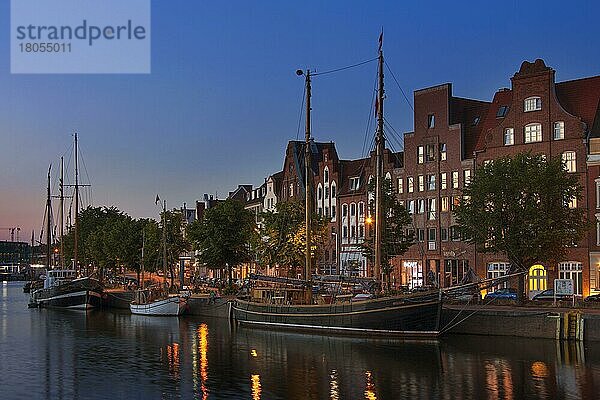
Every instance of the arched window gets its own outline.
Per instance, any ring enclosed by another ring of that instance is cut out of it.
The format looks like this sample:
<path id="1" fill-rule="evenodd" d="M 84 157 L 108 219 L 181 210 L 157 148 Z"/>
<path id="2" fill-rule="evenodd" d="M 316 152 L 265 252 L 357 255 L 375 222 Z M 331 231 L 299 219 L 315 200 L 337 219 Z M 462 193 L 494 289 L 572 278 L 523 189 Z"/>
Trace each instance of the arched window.
<path id="1" fill-rule="evenodd" d="M 351 203 L 350 208 L 350 216 L 353 217 L 356 215 L 356 205 L 355 203 Z"/>
<path id="2" fill-rule="evenodd" d="M 322 188 L 320 184 L 319 184 L 317 192 L 317 198 L 319 201 L 322 200 Z"/>
<path id="3" fill-rule="evenodd" d="M 324 172 L 324 182 L 327 183 L 329 182 L 329 172 L 328 167 L 325 167 Z"/>
<path id="4" fill-rule="evenodd" d="M 334 180 L 331 184 L 331 198 L 334 199 L 336 198 L 336 185 Z"/>
<path id="5" fill-rule="evenodd" d="M 531 96 L 533 97 L 526 98 L 524 101 L 524 112 L 527 112 L 541 110 L 541 98 L 538 96 Z"/>

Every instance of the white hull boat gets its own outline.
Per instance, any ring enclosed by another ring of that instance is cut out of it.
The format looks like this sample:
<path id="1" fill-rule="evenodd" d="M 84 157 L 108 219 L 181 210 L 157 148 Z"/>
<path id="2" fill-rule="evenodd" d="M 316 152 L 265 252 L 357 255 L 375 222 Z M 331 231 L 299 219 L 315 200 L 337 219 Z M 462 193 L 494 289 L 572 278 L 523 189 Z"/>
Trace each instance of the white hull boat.
<path id="1" fill-rule="evenodd" d="M 170 297 L 159 299 L 153 301 L 141 303 L 130 303 L 130 309 L 132 314 L 142 315 L 165 316 L 176 316 L 180 315 L 185 311 L 187 304 L 187 298 L 182 296 L 177 295 Z"/>

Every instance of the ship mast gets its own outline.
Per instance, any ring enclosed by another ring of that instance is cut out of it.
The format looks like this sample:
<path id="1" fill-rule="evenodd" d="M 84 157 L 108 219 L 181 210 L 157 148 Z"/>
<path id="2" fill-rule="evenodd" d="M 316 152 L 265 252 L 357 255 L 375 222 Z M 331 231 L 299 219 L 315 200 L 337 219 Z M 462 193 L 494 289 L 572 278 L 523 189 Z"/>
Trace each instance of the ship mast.
<path id="1" fill-rule="evenodd" d="M 163 273 L 164 285 L 166 288 L 167 282 L 167 260 L 166 237 L 166 221 L 167 223 L 166 216 L 166 200 L 163 200 L 163 211 L 162 216 L 163 214 L 162 221 L 163 226 L 162 229 L 162 236 L 163 258 Z"/>
<path id="2" fill-rule="evenodd" d="M 47 206 L 46 204 L 47 211 L 46 238 L 47 242 L 46 266 L 49 271 L 51 264 L 51 246 L 52 248 L 51 239 L 51 190 L 50 186 L 51 178 L 51 164 L 48 170 L 47 181 Z"/>
<path id="3" fill-rule="evenodd" d="M 60 264 L 61 268 L 64 268 L 64 239 L 63 241 L 64 235 L 64 160 L 61 156 L 61 161 L 60 180 L 59 184 L 60 198 L 60 226 L 59 230 L 60 240 Z"/>
<path id="4" fill-rule="evenodd" d="M 306 111 L 305 134 L 305 171 L 304 175 L 305 179 L 305 223 L 306 237 L 305 260 L 305 281 L 310 283 L 312 275 L 311 239 L 312 217 L 312 186 L 311 133 L 311 72 L 307 69 L 305 73 L 300 70 L 297 71 L 298 76 L 304 74 L 305 78 L 306 92 Z M 309 284 L 309 291 L 312 289 Z"/>
<path id="5" fill-rule="evenodd" d="M 381 246 L 383 230 L 383 214 L 382 195 L 383 173 L 383 156 L 385 149 L 385 139 L 383 131 L 384 121 L 383 113 L 384 99 L 384 76 L 382 42 L 383 32 L 380 37 L 379 54 L 378 59 L 379 69 L 378 74 L 379 80 L 377 100 L 378 100 L 377 116 L 376 147 L 376 166 L 375 189 L 375 218 L 374 263 L 374 277 L 376 282 L 380 282 L 381 276 Z"/>
<path id="6" fill-rule="evenodd" d="M 74 267 L 77 271 L 78 267 L 78 222 L 79 200 L 78 163 L 78 137 L 77 132 L 75 132 L 74 147 L 74 158 L 75 174 L 74 197 L 75 212 L 74 235 Z"/>

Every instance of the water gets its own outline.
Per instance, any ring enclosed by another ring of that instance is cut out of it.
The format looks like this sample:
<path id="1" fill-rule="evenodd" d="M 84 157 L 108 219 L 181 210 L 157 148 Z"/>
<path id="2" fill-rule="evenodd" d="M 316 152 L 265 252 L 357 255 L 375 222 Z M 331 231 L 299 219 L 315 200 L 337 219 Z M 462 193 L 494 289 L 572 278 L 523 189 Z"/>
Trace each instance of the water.
<path id="1" fill-rule="evenodd" d="M 169 318 L 135 316 L 121 312 L 97 311 L 92 312 L 27 309 L 27 298 L 19 283 L 0 283 L 0 399 L 338 399 L 600 399 L 600 344 L 578 345 L 562 344 L 554 341 L 491 337 L 447 337 L 438 342 L 420 343 L 402 343 L 334 338 L 232 327 L 224 320 L 203 319 L 199 317 Z"/>

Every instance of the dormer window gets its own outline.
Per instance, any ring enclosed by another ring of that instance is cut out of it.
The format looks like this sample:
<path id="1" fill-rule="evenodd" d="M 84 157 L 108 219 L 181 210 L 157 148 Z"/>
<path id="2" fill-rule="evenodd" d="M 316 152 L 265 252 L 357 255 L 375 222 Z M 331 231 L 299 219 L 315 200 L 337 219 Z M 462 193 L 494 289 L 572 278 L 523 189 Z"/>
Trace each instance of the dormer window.
<path id="1" fill-rule="evenodd" d="M 354 177 L 350 178 L 350 190 L 355 191 L 353 190 L 358 190 L 360 185 L 360 177 Z"/>
<path id="2" fill-rule="evenodd" d="M 480 121 L 480 117 L 478 116 L 477 116 L 473 119 L 472 124 L 472 126 L 476 126 L 478 125 Z"/>
<path id="3" fill-rule="evenodd" d="M 508 112 L 509 108 L 509 106 L 505 105 L 503 105 L 499 107 L 497 113 L 496 118 L 504 118 Z"/>
<path id="4" fill-rule="evenodd" d="M 533 97 L 530 97 L 524 100 L 524 112 L 536 111 L 541 110 L 541 98 L 537 96 Z"/>

